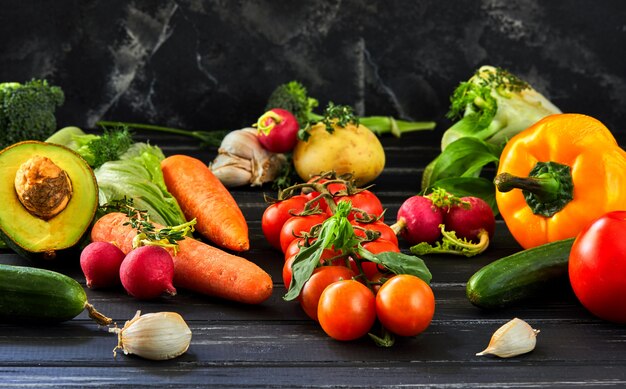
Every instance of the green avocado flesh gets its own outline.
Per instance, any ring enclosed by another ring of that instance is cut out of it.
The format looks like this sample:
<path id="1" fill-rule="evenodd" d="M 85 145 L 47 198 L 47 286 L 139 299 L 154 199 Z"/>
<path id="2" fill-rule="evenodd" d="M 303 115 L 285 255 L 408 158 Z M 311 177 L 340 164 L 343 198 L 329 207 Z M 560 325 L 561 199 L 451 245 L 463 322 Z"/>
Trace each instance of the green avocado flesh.
<path id="1" fill-rule="evenodd" d="M 98 203 L 98 190 L 96 180 L 91 168 L 80 156 L 71 150 L 62 146 L 36 141 L 24 141 L 8 147 L 0 152 L 0 232 L 4 241 L 21 255 L 24 251 L 31 253 L 44 253 L 53 254 L 57 251 L 75 246 L 89 227 L 94 217 Z M 20 166 L 35 156 L 46 157 L 66 173 L 71 182 L 72 192 L 68 203 L 60 213 L 46 220 L 29 212 L 19 200 L 15 186 L 15 178 Z"/>

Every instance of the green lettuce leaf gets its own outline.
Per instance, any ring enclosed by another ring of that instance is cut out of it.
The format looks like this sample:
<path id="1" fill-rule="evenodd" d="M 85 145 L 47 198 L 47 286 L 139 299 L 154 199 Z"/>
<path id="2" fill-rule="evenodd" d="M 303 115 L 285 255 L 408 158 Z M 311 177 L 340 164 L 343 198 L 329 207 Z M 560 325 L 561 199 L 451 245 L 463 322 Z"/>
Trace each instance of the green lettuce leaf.
<path id="1" fill-rule="evenodd" d="M 170 226 L 178 225 L 187 222 L 177 200 L 167 191 L 160 166 L 160 162 L 165 158 L 160 148 L 144 143 L 135 143 L 118 160 L 106 162 L 100 167 L 94 170 L 99 188 L 99 201 L 101 205 L 125 198 L 132 198 L 136 208 L 147 211 L 152 221 L 163 225 Z"/>

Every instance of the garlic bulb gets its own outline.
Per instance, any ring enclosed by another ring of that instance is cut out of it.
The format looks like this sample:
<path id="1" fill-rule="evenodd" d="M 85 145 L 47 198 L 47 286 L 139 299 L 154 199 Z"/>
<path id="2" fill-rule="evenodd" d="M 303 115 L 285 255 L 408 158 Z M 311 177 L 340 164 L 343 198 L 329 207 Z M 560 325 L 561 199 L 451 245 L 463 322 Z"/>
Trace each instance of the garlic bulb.
<path id="1" fill-rule="evenodd" d="M 275 180 L 287 162 L 285 155 L 272 153 L 265 149 L 257 139 L 256 129 L 250 127 L 230 132 L 224 137 L 216 157 L 209 167 L 218 179 L 227 187 L 232 187 L 245 185 L 258 186 Z"/>
<path id="2" fill-rule="evenodd" d="M 476 354 L 478 356 L 492 354 L 504 358 L 512 357 L 532 351 L 535 347 L 536 343 L 536 337 L 540 330 L 534 329 L 526 322 L 518 318 L 515 318 L 499 328 L 493 335 L 486 349 Z"/>
<path id="3" fill-rule="evenodd" d="M 121 349 L 126 354 L 134 354 L 147 359 L 156 360 L 162 360 L 171 359 L 181 355 L 187 351 L 191 340 L 191 332 L 188 326 L 184 320 L 178 313 L 172 312 L 166 312 L 150 313 L 143 315 L 138 311 L 131 321 L 127 321 L 122 329 L 116 328 L 109 329 L 109 331 L 118 334 L 118 344 L 113 351 L 115 357 L 117 349 Z"/>

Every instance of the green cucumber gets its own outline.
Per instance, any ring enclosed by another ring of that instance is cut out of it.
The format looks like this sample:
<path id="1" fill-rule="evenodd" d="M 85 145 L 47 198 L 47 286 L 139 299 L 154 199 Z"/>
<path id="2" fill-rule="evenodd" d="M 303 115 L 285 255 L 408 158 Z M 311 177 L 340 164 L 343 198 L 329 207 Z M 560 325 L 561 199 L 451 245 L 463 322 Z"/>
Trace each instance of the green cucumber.
<path id="1" fill-rule="evenodd" d="M 4 320 L 22 322 L 60 322 L 70 320 L 79 315 L 86 308 L 90 317 L 102 325 L 109 324 L 110 320 L 99 313 L 88 303 L 85 291 L 77 281 L 60 273 L 43 269 L 31 267 L 0 264 L 0 317 Z"/>
<path id="2" fill-rule="evenodd" d="M 570 238 L 549 243 L 521 251 L 493 262 L 478 270 L 469 280 L 466 287 L 466 294 L 471 303 L 479 307 L 487 309 L 503 308 L 530 297 L 544 288 L 548 284 L 566 275 L 568 271 L 569 254 L 575 238 Z"/>

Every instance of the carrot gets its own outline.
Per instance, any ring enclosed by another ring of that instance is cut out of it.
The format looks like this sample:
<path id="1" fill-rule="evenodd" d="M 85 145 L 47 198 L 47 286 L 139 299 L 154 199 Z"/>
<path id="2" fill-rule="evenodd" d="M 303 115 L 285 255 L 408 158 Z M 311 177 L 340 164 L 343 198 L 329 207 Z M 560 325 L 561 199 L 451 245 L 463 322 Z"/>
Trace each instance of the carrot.
<path id="1" fill-rule="evenodd" d="M 161 166 L 166 186 L 168 190 L 177 200 L 184 214 L 188 220 L 195 218 L 197 222 L 195 227 L 198 232 L 220 247 L 236 251 L 245 251 L 249 249 L 248 225 L 238 205 L 228 190 L 202 161 L 192 157 L 183 155 L 173 155 L 163 160 Z"/>
<path id="2" fill-rule="evenodd" d="M 192 238 L 186 238 L 178 242 L 179 248 L 176 254 L 172 249 L 168 249 L 174 261 L 174 286 L 183 288 L 200 293 L 239 302 L 251 304 L 261 303 L 271 296 L 273 286 L 271 277 L 260 267 L 244 258 L 229 253 Z M 94 225 L 91 232 L 91 241 L 99 241 L 110 242 L 116 245 L 126 254 L 132 250 L 132 241 L 138 231 L 129 225 L 124 225 L 129 219 L 124 213 L 109 213 L 98 220 Z M 156 229 L 163 228 L 155 223 Z"/>

